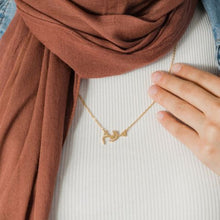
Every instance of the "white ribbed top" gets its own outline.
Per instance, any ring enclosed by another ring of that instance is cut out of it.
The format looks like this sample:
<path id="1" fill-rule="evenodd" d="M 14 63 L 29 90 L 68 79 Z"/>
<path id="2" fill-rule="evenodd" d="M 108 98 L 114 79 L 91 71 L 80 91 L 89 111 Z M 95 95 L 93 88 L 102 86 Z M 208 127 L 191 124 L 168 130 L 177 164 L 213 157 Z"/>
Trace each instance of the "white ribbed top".
<path id="1" fill-rule="evenodd" d="M 101 139 L 103 133 L 87 112 L 82 103 L 78 100 L 74 119 L 63 149 L 50 215 L 50 220 L 220 220 L 220 177 L 203 164 L 188 148 L 170 134 L 156 119 L 156 113 L 160 110 L 166 110 L 157 103 L 128 131 L 128 136 L 119 138 L 116 142 L 102 144 Z M 132 122 L 152 103 L 152 99 L 148 96 L 147 90 L 151 84 L 151 73 L 157 70 L 168 70 L 170 65 L 172 52 L 153 63 L 121 75 L 103 78 L 83 79 L 80 89 L 80 93 L 94 114 L 106 129 L 123 131 Z M 197 67 L 217 74 L 214 55 L 215 47 L 210 24 L 206 13 L 200 3 L 199 3 L 192 20 L 186 32 L 178 43 L 175 61 L 191 64 Z"/>

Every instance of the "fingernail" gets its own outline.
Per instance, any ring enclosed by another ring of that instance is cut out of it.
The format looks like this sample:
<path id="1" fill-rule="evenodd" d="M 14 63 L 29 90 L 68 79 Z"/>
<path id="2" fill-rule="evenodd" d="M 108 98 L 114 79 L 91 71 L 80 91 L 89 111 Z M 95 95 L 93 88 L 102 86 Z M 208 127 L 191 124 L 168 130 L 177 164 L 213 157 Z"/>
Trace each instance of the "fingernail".
<path id="1" fill-rule="evenodd" d="M 179 72 L 182 66 L 181 64 L 177 63 L 175 64 L 173 64 L 171 70 L 174 74 L 175 73 Z"/>
<path id="2" fill-rule="evenodd" d="M 162 112 L 157 112 L 157 117 L 160 121 L 162 119 L 164 115 L 163 114 Z"/>
<path id="3" fill-rule="evenodd" d="M 162 75 L 162 73 L 160 72 L 154 72 L 152 75 L 152 81 L 155 82 L 159 81 L 161 79 Z"/>
<path id="4" fill-rule="evenodd" d="M 151 86 L 148 91 L 150 95 L 153 95 L 157 93 L 157 88 L 155 86 Z"/>

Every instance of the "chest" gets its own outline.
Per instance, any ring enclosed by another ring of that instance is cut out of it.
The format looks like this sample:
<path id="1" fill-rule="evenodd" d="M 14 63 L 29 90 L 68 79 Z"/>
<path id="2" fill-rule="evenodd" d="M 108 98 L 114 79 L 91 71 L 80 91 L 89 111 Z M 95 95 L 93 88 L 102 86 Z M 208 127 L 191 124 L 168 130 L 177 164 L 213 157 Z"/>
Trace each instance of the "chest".
<path id="1" fill-rule="evenodd" d="M 156 113 L 160 110 L 165 110 L 158 104 L 153 105 L 149 110 L 129 131 L 126 137 L 120 137 L 117 141 L 103 145 L 101 139 L 103 132 L 91 117 L 80 101 L 78 101 L 74 120 L 64 146 L 51 211 L 51 219 L 56 219 L 103 220 L 115 220 L 148 219 L 157 220 L 161 219 L 172 220 L 176 219 L 183 220 L 216 220 L 220 218 L 220 183 L 218 177 L 196 158 L 188 148 L 168 133 L 159 123 L 156 118 Z M 157 70 L 169 71 L 172 55 L 172 51 L 159 60 L 142 68 L 117 76 L 83 80 L 80 89 L 80 93 L 93 113 L 103 126 L 110 131 L 115 130 L 124 131 L 152 102 L 146 91 L 151 84 L 150 74 Z M 218 73 L 214 61 L 214 41 L 207 15 L 199 5 L 187 30 L 177 46 L 175 62 L 187 63 L 214 73 Z"/>

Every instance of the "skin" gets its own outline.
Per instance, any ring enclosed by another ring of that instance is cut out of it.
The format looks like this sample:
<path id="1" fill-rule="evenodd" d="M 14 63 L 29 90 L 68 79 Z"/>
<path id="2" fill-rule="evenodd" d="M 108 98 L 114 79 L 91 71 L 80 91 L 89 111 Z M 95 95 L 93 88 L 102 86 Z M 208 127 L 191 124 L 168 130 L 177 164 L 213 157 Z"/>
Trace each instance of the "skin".
<path id="1" fill-rule="evenodd" d="M 220 77 L 208 72 L 203 71 L 192 66 L 184 64 L 177 63 L 172 66 L 171 73 L 160 71 L 154 72 L 151 76 L 152 81 L 154 84 L 149 88 L 148 93 L 154 101 L 164 107 L 168 111 L 158 111 L 157 116 L 162 114 L 162 118 L 157 117 L 158 120 L 166 130 L 168 130 L 173 136 L 179 140 L 195 154 L 200 161 L 201 161 L 215 173 L 220 176 Z M 162 76 L 160 78 L 156 77 L 158 73 Z"/>

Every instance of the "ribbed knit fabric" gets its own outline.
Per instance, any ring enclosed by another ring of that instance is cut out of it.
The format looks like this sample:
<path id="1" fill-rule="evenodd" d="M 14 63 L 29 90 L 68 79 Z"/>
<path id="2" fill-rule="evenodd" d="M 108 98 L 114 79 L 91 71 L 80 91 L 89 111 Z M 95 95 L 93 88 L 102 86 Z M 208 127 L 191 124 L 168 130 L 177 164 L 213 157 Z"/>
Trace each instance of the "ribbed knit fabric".
<path id="1" fill-rule="evenodd" d="M 50 215 L 50 220 L 220 220 L 220 177 L 203 164 L 188 148 L 170 134 L 156 119 L 156 113 L 160 110 L 166 110 L 157 103 L 129 130 L 127 137 L 121 137 L 118 141 L 103 145 L 101 141 L 102 131 L 92 119 L 80 101 L 78 100 L 75 117 L 63 149 Z M 83 79 L 80 89 L 80 93 L 94 114 L 106 129 L 123 131 L 127 127 L 152 103 L 152 99 L 147 95 L 147 90 L 151 84 L 151 73 L 157 70 L 168 70 L 170 65 L 172 55 L 172 51 L 161 59 L 149 65 L 121 75 L 111 77 L 87 79 Z M 200 3 L 187 30 L 182 38 L 178 43 L 175 62 L 187 63 L 215 74 L 218 73 L 214 56 L 215 47 L 210 24 L 206 13 Z"/>

